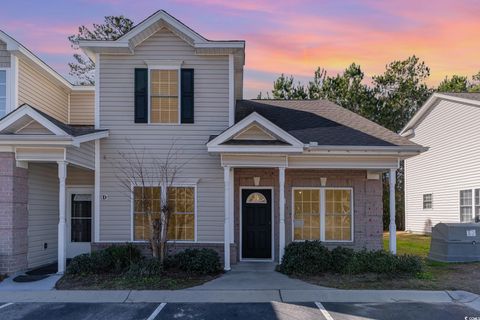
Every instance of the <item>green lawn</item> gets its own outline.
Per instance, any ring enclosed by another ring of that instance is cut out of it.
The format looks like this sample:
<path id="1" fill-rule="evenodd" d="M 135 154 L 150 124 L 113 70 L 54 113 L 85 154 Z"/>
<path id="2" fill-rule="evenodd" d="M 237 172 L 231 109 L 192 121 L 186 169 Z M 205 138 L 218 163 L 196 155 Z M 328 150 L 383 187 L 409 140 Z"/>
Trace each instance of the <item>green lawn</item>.
<path id="1" fill-rule="evenodd" d="M 417 255 L 425 259 L 425 270 L 414 277 L 393 277 L 388 275 L 376 274 L 343 275 L 339 274 L 328 274 L 310 277 L 302 277 L 303 280 L 323 286 L 344 289 L 395 289 L 452 290 L 464 290 L 480 294 L 480 281 L 476 280 L 480 278 L 480 263 L 451 263 L 439 262 L 428 260 L 428 256 L 430 247 L 430 236 L 418 235 L 401 232 L 397 232 L 397 254 L 406 254 Z M 384 247 L 388 252 L 389 238 L 389 234 L 384 232 Z"/>
<path id="2" fill-rule="evenodd" d="M 420 235 L 412 234 L 404 232 L 397 232 L 397 254 L 408 254 L 417 255 L 425 258 L 428 257 L 430 246 L 430 235 Z M 389 249 L 389 233 L 384 233 L 383 239 L 384 249 L 388 251 Z"/>

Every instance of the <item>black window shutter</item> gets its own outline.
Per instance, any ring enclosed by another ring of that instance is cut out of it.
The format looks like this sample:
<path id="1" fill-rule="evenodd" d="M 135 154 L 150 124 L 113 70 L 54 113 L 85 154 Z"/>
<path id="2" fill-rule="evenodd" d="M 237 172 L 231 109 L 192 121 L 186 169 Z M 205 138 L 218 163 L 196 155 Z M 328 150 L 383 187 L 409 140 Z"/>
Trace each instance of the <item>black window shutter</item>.
<path id="1" fill-rule="evenodd" d="M 194 123 L 194 69 L 181 69 L 181 123 Z"/>
<path id="2" fill-rule="evenodd" d="M 148 123 L 148 69 L 144 68 L 135 68 L 135 95 L 134 99 L 135 113 L 135 123 Z"/>

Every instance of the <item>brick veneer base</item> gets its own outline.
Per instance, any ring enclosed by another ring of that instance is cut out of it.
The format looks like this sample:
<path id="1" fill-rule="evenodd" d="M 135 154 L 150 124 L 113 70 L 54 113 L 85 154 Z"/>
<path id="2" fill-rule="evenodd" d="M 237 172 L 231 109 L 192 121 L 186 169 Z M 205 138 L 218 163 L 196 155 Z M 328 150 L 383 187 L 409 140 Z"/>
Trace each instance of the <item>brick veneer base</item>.
<path id="1" fill-rule="evenodd" d="M 28 222 L 28 213 L 27 209 L 28 193 L 28 170 L 17 167 L 14 153 L 2 152 L 0 155 L 0 273 L 9 274 L 27 268 L 28 234 L 27 236 Z"/>

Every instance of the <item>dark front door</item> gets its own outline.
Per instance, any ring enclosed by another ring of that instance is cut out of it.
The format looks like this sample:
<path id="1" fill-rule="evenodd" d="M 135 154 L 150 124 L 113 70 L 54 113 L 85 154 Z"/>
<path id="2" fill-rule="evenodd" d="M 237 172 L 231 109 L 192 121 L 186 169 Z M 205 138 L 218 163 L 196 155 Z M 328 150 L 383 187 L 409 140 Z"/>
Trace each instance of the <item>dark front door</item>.
<path id="1" fill-rule="evenodd" d="M 272 259 L 272 215 L 271 190 L 257 189 L 242 190 L 242 258 L 247 259 Z"/>

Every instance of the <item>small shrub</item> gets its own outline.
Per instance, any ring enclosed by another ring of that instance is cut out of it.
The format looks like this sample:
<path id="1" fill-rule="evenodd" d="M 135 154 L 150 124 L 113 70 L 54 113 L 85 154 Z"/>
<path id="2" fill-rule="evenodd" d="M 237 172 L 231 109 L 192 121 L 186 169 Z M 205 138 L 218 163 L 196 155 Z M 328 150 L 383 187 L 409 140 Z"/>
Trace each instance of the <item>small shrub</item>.
<path id="1" fill-rule="evenodd" d="M 286 274 L 313 275 L 329 271 L 331 266 L 331 252 L 318 241 L 307 241 L 303 242 L 293 242 L 286 246 L 281 265 L 279 267 L 279 271 Z"/>
<path id="2" fill-rule="evenodd" d="M 289 244 L 285 249 L 285 253 L 281 265 L 277 266 L 277 271 L 288 274 L 307 275 L 315 275 L 327 272 L 333 272 L 343 274 L 353 274 L 370 273 L 394 275 L 408 274 L 413 275 L 420 274 L 423 270 L 423 261 L 419 256 L 405 255 L 394 255 L 385 251 L 370 251 L 364 250 L 355 252 L 352 248 L 338 247 L 330 251 L 318 241 L 306 241 Z"/>
<path id="3" fill-rule="evenodd" d="M 68 265 L 66 269 L 66 273 L 69 274 L 90 274 L 94 273 L 94 266 L 91 259 L 90 254 L 82 254 L 73 258 Z"/>
<path id="4" fill-rule="evenodd" d="M 111 272 L 116 273 L 120 273 L 126 271 L 130 266 L 130 265 L 138 262 L 143 259 L 140 250 L 132 244 L 125 245 L 117 245 L 111 246 L 101 251 L 104 255 L 104 259 L 109 260 L 106 262 Z"/>
<path id="5" fill-rule="evenodd" d="M 356 273 L 358 268 L 358 264 L 357 260 L 355 256 L 355 252 L 352 248 L 338 247 L 331 251 L 331 271 L 344 274 L 351 274 Z"/>
<path id="6" fill-rule="evenodd" d="M 187 249 L 184 251 L 176 254 L 173 259 L 175 266 L 181 270 L 191 274 L 205 275 L 206 274 L 215 274 L 220 272 L 221 270 L 220 258 L 218 254 L 215 250 L 203 248 L 204 249 Z"/>
<path id="7" fill-rule="evenodd" d="M 154 258 L 150 258 L 148 259 L 144 259 L 130 265 L 128 271 L 125 273 L 130 276 L 147 277 L 156 276 L 162 274 L 163 270 L 163 267 L 159 260 Z"/>
<path id="8" fill-rule="evenodd" d="M 103 250 L 95 251 L 89 254 L 84 254 L 74 257 L 71 261 L 66 270 L 67 274 L 92 274 L 115 273 L 122 273 L 128 270 L 131 264 L 139 262 L 142 258 L 140 251 L 136 247 L 131 244 L 126 245 L 117 245 L 109 247 Z"/>
<path id="9" fill-rule="evenodd" d="M 403 273 L 416 274 L 420 274 L 424 272 L 424 263 L 422 258 L 418 256 L 412 255 L 399 255 L 401 256 L 397 256 L 398 262 L 397 268 L 399 272 Z"/>

